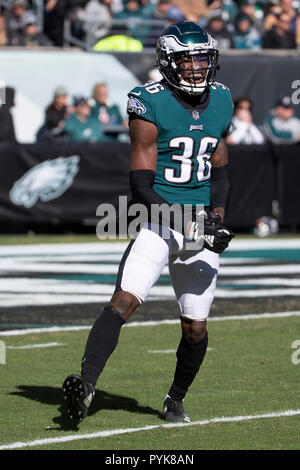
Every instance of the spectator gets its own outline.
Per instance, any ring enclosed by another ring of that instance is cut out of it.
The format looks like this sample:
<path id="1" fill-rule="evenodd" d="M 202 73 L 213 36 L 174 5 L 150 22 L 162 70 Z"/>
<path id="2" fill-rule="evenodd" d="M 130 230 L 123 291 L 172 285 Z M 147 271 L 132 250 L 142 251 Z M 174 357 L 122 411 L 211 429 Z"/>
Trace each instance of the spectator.
<path id="1" fill-rule="evenodd" d="M 77 37 L 79 28 L 82 35 L 84 34 L 82 30 L 81 25 L 77 18 L 78 13 L 88 2 L 88 0 L 46 0 L 44 16 L 44 33 L 53 41 L 56 46 L 63 46 L 64 42 L 64 22 L 66 19 L 70 20 L 72 34 Z"/>
<path id="2" fill-rule="evenodd" d="M 53 99 L 49 106 L 46 108 L 45 115 L 45 121 L 44 125 L 40 128 L 37 134 L 37 140 L 57 138 L 64 138 L 64 124 L 65 120 L 70 112 L 70 109 L 68 105 L 68 96 L 67 91 L 64 87 L 60 86 L 55 89 Z"/>
<path id="3" fill-rule="evenodd" d="M 280 2 L 281 12 L 289 15 L 291 22 L 291 31 L 294 35 L 296 39 L 297 44 L 300 44 L 299 37 L 297 42 L 297 36 L 299 36 L 300 30 L 300 17 L 294 5 L 295 2 L 292 0 L 281 0 Z M 299 7 L 299 2 L 298 4 L 298 9 Z"/>
<path id="4" fill-rule="evenodd" d="M 162 32 L 169 23 L 169 20 L 167 15 L 169 10 L 172 5 L 170 0 L 158 0 L 155 10 L 153 14 L 149 19 L 153 22 L 150 29 L 148 29 L 147 36 L 145 34 L 144 45 L 147 47 L 156 47 L 157 42 Z"/>
<path id="5" fill-rule="evenodd" d="M 296 44 L 295 37 L 291 30 L 291 23 L 290 16 L 286 13 L 281 13 L 278 18 L 278 22 L 268 31 L 264 34 L 263 39 L 263 49 L 292 49 L 296 48 Z"/>
<path id="6" fill-rule="evenodd" d="M 294 7 L 293 0 L 280 0 L 278 4 L 270 6 L 269 10 L 265 17 L 264 28 L 266 31 L 269 30 L 278 23 L 278 19 L 281 13 L 286 13 L 289 17 L 291 21 L 291 29 L 294 34 L 296 33 L 296 27 L 298 16 L 297 11 Z"/>
<path id="7" fill-rule="evenodd" d="M 257 126 L 253 123 L 252 108 L 252 103 L 250 99 L 246 97 L 241 97 L 234 101 L 235 106 L 234 111 L 234 116 L 233 116 L 230 128 L 229 135 L 227 138 L 227 143 L 232 145 L 241 144 L 264 144 L 264 136 Z"/>
<path id="8" fill-rule="evenodd" d="M 23 36 L 20 41 L 20 46 L 33 47 L 41 46 L 48 47 L 53 46 L 52 41 L 43 33 L 39 31 L 36 17 L 33 15 L 29 17 L 24 21 L 24 31 Z"/>
<path id="9" fill-rule="evenodd" d="M 123 20 L 127 20 L 131 18 L 140 18 L 142 14 L 142 5 L 140 1 L 138 0 L 123 0 L 123 9 L 119 13 L 115 14 L 114 18 L 117 19 Z"/>
<path id="10" fill-rule="evenodd" d="M 280 5 L 278 4 L 269 3 L 267 7 L 267 10 L 265 14 L 264 23 L 264 32 L 266 32 L 272 29 L 272 27 L 276 25 L 278 21 L 279 16 L 282 12 Z"/>
<path id="11" fill-rule="evenodd" d="M 5 16 L 2 14 L 0 14 L 0 46 L 4 46 L 8 45 L 8 37 L 6 29 L 6 25 Z"/>
<path id="12" fill-rule="evenodd" d="M 206 13 L 204 17 L 200 19 L 199 24 L 207 29 L 209 21 L 212 17 L 218 16 L 222 16 L 225 24 L 227 25 L 228 29 L 230 29 L 231 23 L 237 15 L 238 8 L 236 2 L 232 0 L 207 0 L 207 4 Z"/>
<path id="13" fill-rule="evenodd" d="M 227 22 L 232 22 L 236 16 L 238 10 L 236 1 L 232 0 L 223 0 L 222 5 L 223 15 L 222 15 L 224 20 Z"/>
<path id="14" fill-rule="evenodd" d="M 300 141 L 300 119 L 294 116 L 294 109 L 292 101 L 288 95 L 279 99 L 276 103 L 273 110 L 269 114 L 264 123 L 264 129 L 267 136 L 272 143 L 277 144 L 285 143 L 292 144 Z"/>
<path id="15" fill-rule="evenodd" d="M 102 82 L 103 83 L 96 83 L 93 88 L 93 103 L 91 109 L 91 115 L 98 120 L 102 126 L 109 125 L 123 125 L 123 120 L 118 106 L 112 103 L 108 97 L 108 87 L 106 83 Z"/>
<path id="16" fill-rule="evenodd" d="M 25 23 L 25 21 L 34 14 L 28 9 L 28 2 L 25 0 L 14 0 L 12 4 L 11 9 L 5 13 L 6 25 L 8 40 L 9 45 L 17 46 L 21 44 Z"/>
<path id="17" fill-rule="evenodd" d="M 96 119 L 91 116 L 91 109 L 89 105 L 88 101 L 85 97 L 81 96 L 75 96 L 73 102 L 73 112 L 69 115 L 65 121 L 64 128 L 65 133 L 71 141 L 76 141 L 95 142 L 105 140 L 105 137 L 101 130 L 101 127 Z"/>
<path id="18" fill-rule="evenodd" d="M 261 49 L 261 40 L 260 35 L 258 31 L 254 25 L 253 21 L 250 16 L 247 15 L 243 13 L 239 14 L 235 20 L 235 25 L 234 42 L 235 48 L 240 49 L 249 49 L 254 50 Z"/>
<path id="19" fill-rule="evenodd" d="M 216 41 L 216 45 L 217 49 L 233 49 L 234 47 L 233 35 L 227 28 L 224 20 L 220 11 L 216 11 L 211 17 L 209 21 L 208 25 L 206 29 Z"/>
<path id="20" fill-rule="evenodd" d="M 141 14 L 143 19 L 147 20 L 148 19 L 154 14 L 155 8 L 155 4 L 153 1 L 149 0 L 140 0 L 142 8 Z"/>
<path id="21" fill-rule="evenodd" d="M 111 0 L 111 12 L 113 16 L 117 13 L 121 11 L 122 11 L 123 7 L 123 1 L 121 0 Z"/>
<path id="22" fill-rule="evenodd" d="M 169 25 L 176 22 L 183 21 L 185 20 L 185 16 L 183 14 L 181 10 L 178 6 L 170 6 L 170 7 L 167 12 L 166 15 L 168 21 L 168 25 Z"/>
<path id="23" fill-rule="evenodd" d="M 239 8 L 238 15 L 240 15 L 244 14 L 248 16 L 252 19 L 253 23 L 259 32 L 262 33 L 264 28 L 263 27 L 263 16 L 264 16 L 262 11 L 257 9 L 256 6 L 256 0 L 240 0 L 239 4 Z"/>
<path id="24" fill-rule="evenodd" d="M 66 12 L 66 0 L 46 0 L 44 15 L 44 33 L 53 41 L 54 45 L 59 47 L 63 46 L 63 40 L 64 20 Z"/>
<path id="25" fill-rule="evenodd" d="M 12 142 L 16 141 L 14 125 L 13 119 L 11 113 L 11 109 L 14 105 L 15 90 L 10 87 L 5 87 L 5 93 L 6 103 L 1 103 L 0 112 L 0 142 Z"/>
<path id="26" fill-rule="evenodd" d="M 99 39 L 105 36 L 109 33 L 112 23 L 112 17 L 111 13 L 110 0 L 90 0 L 85 7 L 86 8 L 80 10 L 78 14 L 78 19 L 83 22 L 83 30 L 85 34 L 88 32 L 95 38 L 93 39 Z"/>
<path id="27" fill-rule="evenodd" d="M 121 23 L 115 25 L 115 30 L 116 34 L 120 34 L 127 35 L 134 38 L 142 41 L 148 28 L 141 24 L 142 16 L 142 6 L 140 0 L 123 0 L 124 7 L 122 11 L 114 15 L 114 19 Z M 114 26 L 112 30 L 114 33 Z"/>

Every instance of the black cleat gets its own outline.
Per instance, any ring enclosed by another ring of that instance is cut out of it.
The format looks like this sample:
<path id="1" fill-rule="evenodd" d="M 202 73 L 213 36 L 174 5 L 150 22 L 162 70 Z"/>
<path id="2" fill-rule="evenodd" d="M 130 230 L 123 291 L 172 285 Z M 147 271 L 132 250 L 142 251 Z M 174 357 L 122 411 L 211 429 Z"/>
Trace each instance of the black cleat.
<path id="1" fill-rule="evenodd" d="M 94 388 L 91 384 L 86 383 L 79 375 L 72 374 L 68 376 L 65 380 L 63 384 L 63 389 L 64 397 L 66 401 L 68 413 L 69 418 L 75 421 L 80 422 L 87 416 L 88 412 L 88 408 L 90 407 L 93 397 L 95 393 Z"/>
<path id="2" fill-rule="evenodd" d="M 169 395 L 167 395 L 164 402 L 164 407 L 163 411 L 164 411 L 165 420 L 169 422 L 182 422 L 187 423 L 191 421 L 189 417 L 185 414 L 183 406 L 183 402 L 173 400 Z"/>

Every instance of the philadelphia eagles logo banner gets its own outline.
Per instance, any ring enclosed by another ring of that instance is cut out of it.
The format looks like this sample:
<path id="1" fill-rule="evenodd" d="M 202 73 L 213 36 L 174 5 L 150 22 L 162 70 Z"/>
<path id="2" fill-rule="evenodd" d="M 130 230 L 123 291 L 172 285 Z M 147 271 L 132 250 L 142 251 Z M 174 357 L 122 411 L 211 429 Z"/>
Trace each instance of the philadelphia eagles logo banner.
<path id="1" fill-rule="evenodd" d="M 22 178 L 15 182 L 9 194 L 11 202 L 17 205 L 27 208 L 33 207 L 38 200 L 46 202 L 60 197 L 73 183 L 75 177 L 79 169 L 79 163 L 80 157 L 76 155 L 68 157 L 60 157 L 40 163 L 32 168 L 22 176 Z"/>
<path id="2" fill-rule="evenodd" d="M 73 223 L 96 224 L 99 219 L 96 215 L 97 207 L 103 203 L 115 204 L 120 194 L 130 196 L 128 177 L 129 163 L 129 144 L 122 144 L 112 141 L 100 143 L 71 143 L 44 145 L 46 144 L 0 144 L 0 219 L 5 227 L 5 222 L 46 224 Z"/>

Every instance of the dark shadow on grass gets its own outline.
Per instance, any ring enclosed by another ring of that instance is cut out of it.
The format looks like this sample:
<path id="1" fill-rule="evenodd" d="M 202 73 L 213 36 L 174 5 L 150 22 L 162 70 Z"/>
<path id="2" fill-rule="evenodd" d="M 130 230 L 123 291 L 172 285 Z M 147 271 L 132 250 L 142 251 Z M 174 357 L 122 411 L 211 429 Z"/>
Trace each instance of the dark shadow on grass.
<path id="1" fill-rule="evenodd" d="M 54 429 L 63 431 L 70 430 L 78 430 L 78 427 L 76 423 L 72 423 L 67 416 L 67 410 L 64 402 L 62 389 L 55 387 L 19 385 L 17 391 L 10 394 L 19 396 L 41 403 L 53 405 L 61 405 L 58 409 L 60 416 L 54 417 L 52 421 L 60 426 L 55 428 L 47 427 L 48 430 Z M 103 409 L 110 410 L 125 410 L 133 413 L 146 414 L 157 416 L 162 419 L 164 418 L 162 413 L 150 407 L 140 406 L 137 400 L 125 396 L 115 395 L 102 391 L 96 390 L 96 392 L 89 410 L 88 417 Z"/>

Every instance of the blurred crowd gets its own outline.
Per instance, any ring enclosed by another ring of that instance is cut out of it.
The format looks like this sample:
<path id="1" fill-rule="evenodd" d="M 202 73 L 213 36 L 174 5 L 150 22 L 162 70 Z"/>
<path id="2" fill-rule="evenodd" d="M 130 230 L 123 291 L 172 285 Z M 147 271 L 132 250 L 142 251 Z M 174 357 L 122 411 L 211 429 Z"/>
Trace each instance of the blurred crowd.
<path id="1" fill-rule="evenodd" d="M 253 105 L 252 100 L 247 97 L 240 97 L 234 100 L 234 115 L 232 119 L 231 125 L 227 139 L 227 143 L 232 145 L 245 144 L 262 144 L 269 142 L 275 144 L 292 144 L 300 142 L 300 119 L 295 116 L 295 109 L 292 100 L 290 96 L 282 96 L 274 102 L 274 106 L 267 115 L 262 125 L 258 125 L 254 122 L 253 115 Z"/>
<path id="2" fill-rule="evenodd" d="M 64 45 L 65 22 L 68 21 L 73 35 L 80 41 L 92 32 L 95 50 L 141 50 L 145 47 L 155 47 L 156 42 L 163 29 L 169 24 L 186 19 L 196 22 L 209 31 L 216 40 L 218 49 L 293 49 L 300 48 L 300 0 L 120 0 L 44 0 L 39 3 L 35 0 L 13 0 L 9 2 L 0 2 L 0 45 L 21 47 L 44 46 L 60 47 Z M 45 111 L 44 121 L 37 133 L 37 141 L 56 140 L 95 142 L 128 138 L 128 123 L 124 120 L 117 104 L 110 101 L 108 84 L 102 82 L 96 83 L 88 96 L 69 96 L 68 90 L 63 86 L 58 86 L 53 93 L 53 98 Z M 293 143 L 300 142 L 300 120 L 295 115 L 294 106 L 289 96 L 283 96 L 276 101 L 262 124 L 255 124 L 253 117 L 253 104 L 249 97 L 239 97 L 235 99 L 235 110 L 227 140 L 230 145 L 244 144 L 283 143 Z M 14 104 L 14 89 L 7 96 L 7 106 L 0 107 L 0 141 L 16 139 L 10 112 Z M 153 69 L 149 74 L 149 79 L 160 79 L 158 71 Z"/>
<path id="3" fill-rule="evenodd" d="M 92 143 L 116 140 L 125 142 L 129 141 L 128 132 L 128 121 L 123 118 L 119 106 L 111 100 L 107 83 L 99 82 L 94 84 L 91 96 L 76 95 L 71 97 L 64 86 L 59 86 L 54 90 L 52 99 L 45 110 L 43 123 L 36 135 L 36 142 L 87 142 Z M 226 141 L 230 145 L 258 145 L 268 143 L 275 144 L 295 144 L 300 143 L 300 120 L 295 114 L 295 107 L 290 96 L 283 96 L 277 99 L 272 108 L 267 114 L 262 124 L 257 124 L 253 117 L 253 102 L 248 96 L 242 96 L 234 99 L 234 113 Z M 0 106 L 0 142 L 11 142 L 16 141 L 14 126 L 11 109 L 14 105 L 14 89 L 6 88 L 6 106 Z M 159 73 L 155 68 L 149 72 L 149 79 L 157 80 Z"/>
<path id="4" fill-rule="evenodd" d="M 60 47 L 64 45 L 65 22 L 68 22 L 70 34 L 79 41 L 85 41 L 88 35 L 92 47 L 96 50 L 126 50 L 139 51 L 146 47 L 155 47 L 157 39 L 164 28 L 174 22 L 185 20 L 193 21 L 207 29 L 216 40 L 218 49 L 293 49 L 300 48 L 300 0 L 146 0 L 44 0 L 41 10 L 37 11 L 37 2 L 26 0 L 14 0 L 2 4 L 0 18 L 0 45 L 21 46 L 51 46 Z"/>
<path id="5" fill-rule="evenodd" d="M 63 86 L 58 86 L 54 91 L 53 99 L 46 108 L 44 122 L 37 134 L 37 142 L 53 141 L 96 142 L 114 140 L 119 140 L 121 135 L 127 135 L 128 127 L 128 123 L 123 119 L 118 105 L 112 102 L 109 96 L 109 92 L 108 85 L 102 81 L 93 85 L 92 95 L 89 97 L 81 95 L 77 95 L 70 98 L 67 89 Z"/>
<path id="6" fill-rule="evenodd" d="M 58 139 L 73 141 L 96 142 L 114 140 L 125 140 L 128 130 L 128 122 L 123 120 L 118 105 L 112 102 L 109 97 L 109 89 L 107 83 L 95 83 L 91 98 L 76 96 L 70 99 L 67 90 L 59 85 L 54 92 L 53 100 L 45 110 L 45 121 L 37 136 L 37 141 Z M 234 99 L 234 114 L 226 142 L 231 145 L 257 145 L 270 142 L 274 144 L 294 144 L 300 142 L 300 119 L 295 116 L 295 110 L 291 97 L 287 96 L 280 97 L 266 116 L 263 124 L 256 124 L 253 117 L 253 105 L 252 100 L 244 96 Z"/>

